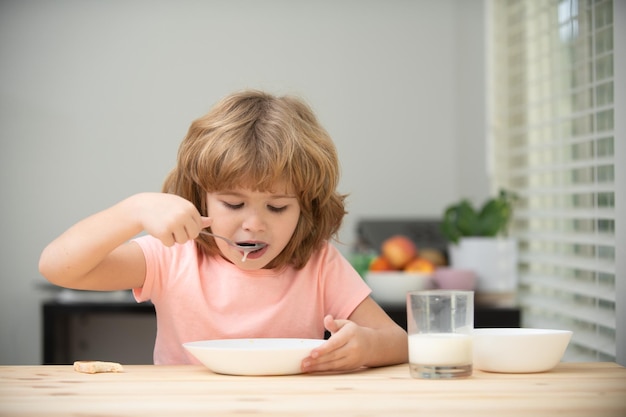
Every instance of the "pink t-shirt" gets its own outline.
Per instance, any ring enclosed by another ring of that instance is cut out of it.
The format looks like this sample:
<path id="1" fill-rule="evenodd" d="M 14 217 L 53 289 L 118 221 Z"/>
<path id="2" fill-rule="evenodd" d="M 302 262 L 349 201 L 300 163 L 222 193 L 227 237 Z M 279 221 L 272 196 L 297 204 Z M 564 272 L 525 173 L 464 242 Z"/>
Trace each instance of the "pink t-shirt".
<path id="1" fill-rule="evenodd" d="M 146 277 L 143 287 L 132 290 L 138 302 L 151 300 L 155 306 L 157 317 L 157 333 L 154 351 L 154 364 L 178 364 L 199 363 L 181 345 L 187 341 L 232 338 L 322 338 L 324 334 L 323 317 L 328 314 L 340 319 L 346 319 L 371 291 L 358 274 L 334 246 L 328 243 L 313 255 L 305 267 L 299 270 L 289 267 L 277 270 L 244 271 L 220 257 L 205 257 L 193 241 L 168 248 L 150 235 L 134 239 L 143 250 L 146 260 Z"/>

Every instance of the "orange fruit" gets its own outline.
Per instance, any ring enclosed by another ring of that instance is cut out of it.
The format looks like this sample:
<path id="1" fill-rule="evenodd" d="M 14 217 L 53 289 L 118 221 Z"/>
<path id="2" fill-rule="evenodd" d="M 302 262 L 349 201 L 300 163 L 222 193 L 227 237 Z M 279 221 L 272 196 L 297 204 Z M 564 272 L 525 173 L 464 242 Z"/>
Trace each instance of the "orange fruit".
<path id="1" fill-rule="evenodd" d="M 417 272 L 429 274 L 435 271 L 435 265 L 430 261 L 426 259 L 420 258 L 416 258 L 407 264 L 404 269 L 405 272 Z"/>
<path id="2" fill-rule="evenodd" d="M 381 256 L 378 256 L 372 260 L 369 266 L 369 270 L 372 271 L 387 271 L 395 269 L 393 267 L 385 257 Z"/>

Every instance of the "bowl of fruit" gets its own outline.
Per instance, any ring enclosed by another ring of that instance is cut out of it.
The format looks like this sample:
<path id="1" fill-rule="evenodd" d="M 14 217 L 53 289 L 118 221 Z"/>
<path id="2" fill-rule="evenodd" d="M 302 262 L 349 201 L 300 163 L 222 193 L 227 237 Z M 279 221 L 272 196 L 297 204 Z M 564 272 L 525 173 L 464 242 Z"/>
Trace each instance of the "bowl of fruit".
<path id="1" fill-rule="evenodd" d="M 431 256 L 433 249 L 424 249 L 424 256 L 420 255 L 420 251 L 412 240 L 402 235 L 396 235 L 387 239 L 382 243 L 379 254 L 373 258 L 363 278 L 372 291 L 372 298 L 380 304 L 390 306 L 406 304 L 406 294 L 410 291 L 431 289 L 435 287 L 433 276 L 437 263 L 437 259 Z"/>

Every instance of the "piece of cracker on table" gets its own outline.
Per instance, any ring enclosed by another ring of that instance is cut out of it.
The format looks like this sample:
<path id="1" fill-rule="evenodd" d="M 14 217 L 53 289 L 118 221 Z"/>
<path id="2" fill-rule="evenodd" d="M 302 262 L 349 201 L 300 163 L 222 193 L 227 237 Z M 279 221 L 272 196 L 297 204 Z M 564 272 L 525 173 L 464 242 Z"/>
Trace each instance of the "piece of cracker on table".
<path id="1" fill-rule="evenodd" d="M 116 362 L 94 361 L 74 361 L 74 370 L 78 372 L 91 374 L 100 373 L 121 372 L 125 372 L 121 364 Z"/>

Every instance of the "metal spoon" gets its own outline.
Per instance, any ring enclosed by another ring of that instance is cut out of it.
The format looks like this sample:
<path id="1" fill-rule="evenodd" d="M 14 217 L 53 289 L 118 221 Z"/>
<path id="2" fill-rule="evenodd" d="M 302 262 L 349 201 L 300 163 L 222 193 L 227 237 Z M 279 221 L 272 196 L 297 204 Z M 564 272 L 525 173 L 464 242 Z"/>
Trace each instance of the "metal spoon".
<path id="1" fill-rule="evenodd" d="M 204 230 L 199 232 L 202 234 L 219 238 L 227 242 L 231 246 L 239 249 L 247 253 L 255 251 L 267 246 L 265 243 L 248 243 L 244 242 L 240 243 L 237 243 L 225 237 L 218 235 L 212 233 Z"/>

